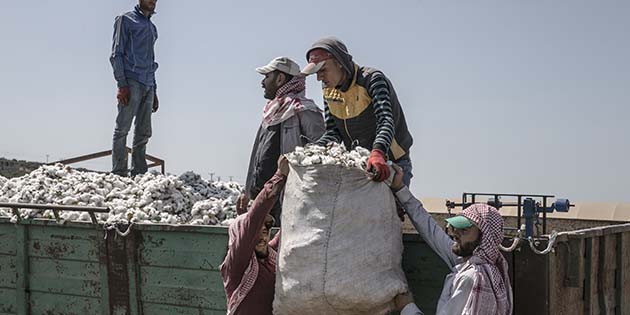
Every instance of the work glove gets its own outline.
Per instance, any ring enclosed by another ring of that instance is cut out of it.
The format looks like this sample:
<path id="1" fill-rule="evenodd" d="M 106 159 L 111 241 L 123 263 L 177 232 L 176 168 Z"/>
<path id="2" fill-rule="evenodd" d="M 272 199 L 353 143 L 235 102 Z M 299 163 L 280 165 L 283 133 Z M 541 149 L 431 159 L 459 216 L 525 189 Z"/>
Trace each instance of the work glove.
<path id="1" fill-rule="evenodd" d="M 117 98 L 120 104 L 124 105 L 128 105 L 130 91 L 128 86 L 124 86 L 126 87 L 121 87 L 118 89 Z"/>
<path id="2" fill-rule="evenodd" d="M 377 149 L 373 149 L 367 162 L 367 172 L 374 175 L 371 176 L 372 180 L 380 182 L 386 180 L 390 174 L 390 170 L 385 158 L 385 153 L 381 150 Z"/>

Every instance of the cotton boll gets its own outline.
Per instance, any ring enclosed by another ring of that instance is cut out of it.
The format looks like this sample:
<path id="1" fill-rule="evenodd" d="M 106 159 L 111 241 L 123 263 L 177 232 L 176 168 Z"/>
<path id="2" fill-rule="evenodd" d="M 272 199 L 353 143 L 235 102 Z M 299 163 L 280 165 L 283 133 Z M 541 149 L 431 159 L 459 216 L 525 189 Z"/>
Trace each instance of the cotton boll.
<path id="1" fill-rule="evenodd" d="M 124 224 L 131 220 L 135 222 L 167 222 L 171 224 L 187 224 L 193 221 L 200 224 L 218 224 L 213 213 L 220 212 L 234 212 L 236 202 L 242 187 L 235 183 L 211 182 L 204 180 L 198 174 L 187 172 L 178 177 L 170 175 L 166 176 L 159 174 L 146 174 L 132 179 L 109 174 L 76 171 L 62 165 L 53 166 L 44 166 L 20 178 L 8 179 L 0 177 L 0 201 L 51 204 L 98 206 L 109 207 L 110 212 L 106 214 L 97 214 L 98 218 L 108 224 Z M 63 221 L 79 220 L 87 220 L 86 214 L 76 214 L 64 210 Z M 52 218 L 52 212 L 24 211 L 25 216 Z M 6 213 L 6 218 L 13 215 L 3 209 L 0 216 Z M 204 223 L 202 215 L 209 214 Z"/>
<path id="2" fill-rule="evenodd" d="M 325 147 L 316 145 L 308 145 L 303 148 L 298 149 L 286 155 L 291 164 L 301 166 L 308 166 L 321 164 L 324 165 L 339 165 L 352 168 L 355 167 L 365 169 L 365 162 L 370 153 L 366 148 L 356 147 L 355 150 L 347 151 L 343 144 L 335 143 L 331 143 Z"/>
<path id="3" fill-rule="evenodd" d="M 90 213 L 84 212 L 80 214 L 79 219 L 80 221 L 87 222 L 91 222 L 91 218 L 89 214 Z"/>
<path id="4" fill-rule="evenodd" d="M 232 224 L 230 223 L 233 223 L 235 219 L 227 219 L 221 222 L 222 227 L 223 226 L 228 226 Z"/>
<path id="5" fill-rule="evenodd" d="M 78 203 L 78 199 L 77 198 L 68 196 L 62 199 L 61 202 L 64 205 L 76 205 Z"/>
<path id="6" fill-rule="evenodd" d="M 326 165 L 332 165 L 336 164 L 336 160 L 333 157 L 329 156 L 323 156 L 321 159 L 321 164 Z"/>

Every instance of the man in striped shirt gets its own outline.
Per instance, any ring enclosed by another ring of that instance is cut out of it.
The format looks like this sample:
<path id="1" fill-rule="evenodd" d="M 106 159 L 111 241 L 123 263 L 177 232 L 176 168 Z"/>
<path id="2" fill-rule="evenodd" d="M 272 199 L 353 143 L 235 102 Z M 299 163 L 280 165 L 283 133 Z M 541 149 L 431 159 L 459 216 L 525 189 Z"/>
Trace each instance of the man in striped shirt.
<path id="1" fill-rule="evenodd" d="M 317 80 L 322 82 L 325 108 L 326 133 L 315 143 L 322 145 L 332 142 L 343 142 L 349 150 L 359 145 L 372 151 L 368 161 L 367 170 L 373 180 L 382 181 L 388 178 L 390 174 L 387 159 L 391 160 L 403 168 L 405 185 L 409 185 L 412 175 L 412 166 L 409 153 L 413 140 L 407 126 L 403 112 L 392 84 L 381 71 L 355 64 L 344 43 L 333 37 L 327 37 L 319 40 L 312 45 L 306 56 L 309 63 L 302 72 L 307 75 L 317 73 Z"/>

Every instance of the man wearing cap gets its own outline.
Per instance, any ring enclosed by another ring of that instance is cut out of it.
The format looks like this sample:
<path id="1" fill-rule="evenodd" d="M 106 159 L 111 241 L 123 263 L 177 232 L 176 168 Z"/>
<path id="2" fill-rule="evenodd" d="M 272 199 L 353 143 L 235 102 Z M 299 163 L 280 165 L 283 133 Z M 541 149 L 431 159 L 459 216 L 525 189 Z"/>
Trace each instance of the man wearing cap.
<path id="1" fill-rule="evenodd" d="M 220 268 L 227 300 L 228 315 L 271 315 L 275 288 L 275 281 L 279 233 L 269 242 L 270 232 L 275 220 L 269 213 L 285 185 L 287 176 L 289 172 L 288 160 L 283 156 L 277 162 L 277 170 L 274 175 L 264 186 L 258 195 L 247 213 L 239 215 L 229 227 L 229 237 L 227 254 Z"/>
<path id="2" fill-rule="evenodd" d="M 422 203 L 413 196 L 402 180 L 403 175 L 400 167 L 393 165 L 396 172 L 391 187 L 397 198 L 403 205 L 414 226 L 421 236 L 449 267 L 452 272 L 446 276 L 444 287 L 437 305 L 437 315 L 511 315 L 513 310 L 513 302 L 507 262 L 500 252 L 499 247 L 503 239 L 503 219 L 496 209 L 485 204 L 474 204 L 464 209 L 460 215 L 447 219 L 447 234 L 423 207 Z M 395 303 L 402 310 L 401 315 L 418 315 L 422 314 L 408 294 L 396 297 Z"/>
<path id="3" fill-rule="evenodd" d="M 404 171 L 404 182 L 409 186 L 412 175 L 412 168 L 409 152 L 413 140 L 407 126 L 404 114 L 391 81 L 381 71 L 355 64 L 344 43 L 333 37 L 326 37 L 315 42 L 306 54 L 309 64 L 302 70 L 305 75 L 317 73 L 317 80 L 322 82 L 325 110 L 326 133 L 316 142 L 322 146 L 330 142 L 343 142 L 349 150 L 359 145 L 372 151 L 368 161 L 367 169 L 373 180 L 382 181 L 389 177 L 388 159 L 400 165 Z"/>
<path id="4" fill-rule="evenodd" d="M 148 168 L 145 156 L 146 146 L 152 134 L 151 120 L 152 112 L 158 111 L 159 103 L 156 91 L 157 87 L 155 76 L 158 65 L 155 61 L 154 45 L 158 37 L 157 30 L 150 18 L 155 14 L 156 0 L 140 0 L 134 9 L 115 18 L 112 51 L 110 59 L 118 89 L 117 97 L 118 103 L 118 112 L 113 136 L 112 153 L 112 173 L 123 176 L 129 176 L 126 146 L 126 139 L 135 118 L 131 171 L 131 176 L 146 173 Z"/>
<path id="5" fill-rule="evenodd" d="M 287 57 L 277 57 L 265 66 L 257 68 L 256 71 L 265 76 L 261 82 L 264 93 L 264 97 L 268 100 L 263 109 L 262 121 L 258 130 L 252 149 L 245 188 L 237 203 L 237 210 L 244 211 L 250 199 L 258 195 L 264 184 L 276 171 L 276 162 L 281 154 L 294 151 L 296 146 L 302 146 L 319 138 L 324 132 L 324 124 L 322 112 L 312 100 L 305 97 L 305 77 L 301 74 L 299 65 Z M 280 202 L 277 202 L 271 212 L 279 226 L 281 207 Z"/>

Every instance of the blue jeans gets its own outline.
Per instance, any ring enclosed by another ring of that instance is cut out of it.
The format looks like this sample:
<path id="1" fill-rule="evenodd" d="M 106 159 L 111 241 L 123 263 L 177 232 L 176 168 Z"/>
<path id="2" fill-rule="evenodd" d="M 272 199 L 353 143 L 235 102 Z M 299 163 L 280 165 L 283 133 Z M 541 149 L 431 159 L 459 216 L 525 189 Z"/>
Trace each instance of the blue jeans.
<path id="1" fill-rule="evenodd" d="M 126 147 L 126 139 L 131 127 L 132 122 L 135 116 L 134 134 L 132 152 L 132 162 L 131 175 L 144 174 L 148 169 L 145 156 L 146 154 L 146 145 L 152 134 L 151 119 L 152 110 L 155 94 L 155 88 L 152 86 L 146 86 L 134 80 L 128 80 L 128 85 L 130 92 L 129 100 L 127 105 L 118 104 L 118 113 L 113 138 L 112 161 L 112 173 L 123 176 L 128 176 L 128 167 Z"/>
<path id="2" fill-rule="evenodd" d="M 408 188 L 410 185 L 410 183 L 413 176 L 412 171 L 412 164 L 410 159 L 403 159 L 396 162 L 397 165 L 400 166 L 403 171 L 403 182 Z"/>

